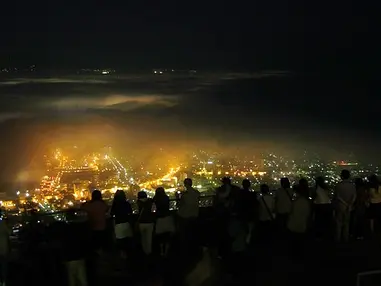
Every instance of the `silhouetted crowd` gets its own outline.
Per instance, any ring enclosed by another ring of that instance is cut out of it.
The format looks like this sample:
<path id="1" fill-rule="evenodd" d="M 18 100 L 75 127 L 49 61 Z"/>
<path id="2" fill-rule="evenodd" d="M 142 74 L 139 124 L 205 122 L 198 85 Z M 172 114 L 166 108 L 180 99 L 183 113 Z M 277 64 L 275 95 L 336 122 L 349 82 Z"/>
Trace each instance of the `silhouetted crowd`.
<path id="1" fill-rule="evenodd" d="M 154 198 L 149 198 L 146 192 L 140 191 L 137 195 L 138 214 L 134 216 L 132 207 L 123 190 L 117 190 L 110 209 L 102 199 L 101 191 L 93 191 L 91 200 L 82 206 L 87 215 L 87 223 L 67 223 L 59 241 L 63 242 L 58 249 L 66 265 L 68 284 L 81 286 L 97 284 L 97 274 L 102 270 L 102 263 L 114 249 L 117 254 L 109 261 L 114 271 L 131 274 L 131 279 L 153 283 L 148 285 L 219 285 L 216 265 L 227 264 L 232 272 L 240 270 L 239 262 L 254 249 L 257 256 L 267 256 L 274 248 L 296 261 L 303 261 L 306 245 L 312 241 L 323 241 L 329 243 L 347 243 L 352 240 L 369 238 L 380 229 L 381 215 L 381 188 L 377 175 L 370 176 L 366 182 L 359 178 L 352 182 L 349 170 L 342 170 L 341 180 L 332 190 L 328 187 L 323 177 L 318 177 L 314 186 L 309 186 L 307 179 L 301 179 L 292 187 L 288 178 L 281 178 L 279 189 L 271 190 L 267 184 L 262 184 L 258 192 L 253 190 L 248 179 L 243 180 L 242 187 L 235 186 L 228 177 L 222 178 L 222 185 L 216 189 L 212 207 L 204 209 L 204 216 L 200 220 L 200 192 L 192 186 L 192 180 L 188 178 L 184 180 L 185 191 L 177 196 L 177 212 L 173 212 L 170 207 L 170 199 L 162 187 L 157 188 Z"/>

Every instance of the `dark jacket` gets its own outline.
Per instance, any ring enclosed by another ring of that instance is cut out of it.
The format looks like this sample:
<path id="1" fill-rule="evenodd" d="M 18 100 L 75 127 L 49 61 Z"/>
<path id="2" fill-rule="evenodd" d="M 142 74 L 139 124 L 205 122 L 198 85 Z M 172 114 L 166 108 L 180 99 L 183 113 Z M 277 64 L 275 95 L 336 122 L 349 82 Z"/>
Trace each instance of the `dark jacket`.
<path id="1" fill-rule="evenodd" d="M 146 198 L 148 199 L 141 199 L 137 201 L 139 212 L 139 216 L 138 223 L 154 223 L 155 219 L 155 216 L 153 212 L 152 213 L 153 200 L 150 198 Z"/>
<path id="2" fill-rule="evenodd" d="M 111 216 L 114 217 L 115 224 L 118 224 L 128 222 L 130 221 L 130 218 L 132 214 L 132 209 L 131 204 L 127 201 L 114 201 L 111 208 Z"/>
<path id="3" fill-rule="evenodd" d="M 157 218 L 161 218 L 166 217 L 170 215 L 170 201 L 168 196 L 166 195 L 167 196 L 157 197 L 155 196 L 153 199 L 154 202 L 156 207 L 156 216 Z"/>

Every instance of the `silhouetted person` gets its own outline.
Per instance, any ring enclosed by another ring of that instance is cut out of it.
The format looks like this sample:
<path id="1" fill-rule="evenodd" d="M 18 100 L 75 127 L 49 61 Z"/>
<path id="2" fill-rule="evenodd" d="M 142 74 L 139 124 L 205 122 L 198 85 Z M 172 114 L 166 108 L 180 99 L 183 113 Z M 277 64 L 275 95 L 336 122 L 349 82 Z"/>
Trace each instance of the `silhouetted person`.
<path id="1" fill-rule="evenodd" d="M 63 242 L 63 253 L 68 276 L 68 282 L 69 286 L 87 286 L 88 284 L 87 274 L 86 267 L 86 259 L 89 254 L 88 241 L 87 232 L 80 223 L 73 223 L 75 222 L 65 225 L 64 237 Z"/>
<path id="2" fill-rule="evenodd" d="M 195 235 L 194 231 L 196 230 L 195 228 L 199 214 L 199 208 L 200 192 L 192 187 L 193 184 L 191 178 L 185 178 L 184 183 L 185 191 L 181 195 L 178 212 L 179 228 L 182 238 L 187 236 L 193 240 Z"/>
<path id="3" fill-rule="evenodd" d="M 114 229 L 117 246 L 120 252 L 121 258 L 125 259 L 127 254 L 131 249 L 131 245 L 133 237 L 133 233 L 131 225 L 131 221 L 132 209 L 131 204 L 127 200 L 125 192 L 122 190 L 117 190 L 114 196 L 110 213 L 114 221 Z"/>
<path id="4" fill-rule="evenodd" d="M 356 189 L 354 184 L 350 180 L 350 172 L 347 170 L 343 170 L 341 173 L 341 177 L 342 181 L 337 184 L 335 192 L 335 198 L 334 202 L 335 216 L 336 225 L 335 238 L 338 243 L 342 241 L 347 242 L 349 239 L 349 234 L 350 216 L 356 197 Z"/>
<path id="5" fill-rule="evenodd" d="M 289 232 L 291 251 L 292 256 L 295 258 L 299 258 L 303 251 L 305 242 L 306 241 L 309 224 L 311 216 L 311 204 L 308 198 L 309 196 L 309 190 L 308 183 L 305 179 L 301 179 L 298 185 L 295 190 L 296 192 L 296 196 L 292 204 L 291 212 L 288 218 L 287 224 L 287 228 Z"/>
<path id="6" fill-rule="evenodd" d="M 154 225 L 155 217 L 152 211 L 153 204 L 153 200 L 147 196 L 147 193 L 141 190 L 138 194 L 138 201 L 137 201 L 139 212 L 139 216 L 137 221 L 138 225 L 139 233 L 140 231 L 141 244 L 143 251 L 146 255 L 150 255 L 152 252 L 152 242 Z"/>
<path id="7" fill-rule="evenodd" d="M 266 244 L 270 242 L 272 238 L 273 224 L 275 217 L 275 197 L 270 194 L 270 190 L 268 184 L 262 184 L 260 187 L 260 194 L 258 197 L 259 206 L 258 211 L 259 228 L 260 236 L 260 241 Z"/>
<path id="8" fill-rule="evenodd" d="M 32 256 L 32 257 L 36 255 L 38 249 L 45 238 L 45 233 L 43 225 L 40 223 L 37 211 L 38 210 L 32 209 L 30 213 L 30 220 L 28 225 L 26 226 L 25 231 L 25 236 L 27 243 L 27 250 L 28 254 Z"/>
<path id="9" fill-rule="evenodd" d="M 356 199 L 354 207 L 354 234 L 357 239 L 361 239 L 365 237 L 365 232 L 366 218 L 367 210 L 369 206 L 369 194 L 366 186 L 362 178 L 358 178 L 355 180 L 356 192 Z"/>
<path id="10" fill-rule="evenodd" d="M 319 238 L 328 238 L 330 231 L 331 231 L 333 214 L 332 213 L 332 206 L 330 196 L 330 191 L 323 177 L 317 177 L 315 181 L 316 181 L 316 185 L 313 194 L 314 217 L 316 236 Z"/>
<path id="11" fill-rule="evenodd" d="M 227 217 L 230 215 L 231 202 L 232 194 L 238 190 L 239 188 L 231 183 L 231 179 L 225 176 L 222 180 L 222 185 L 216 189 L 216 194 L 214 200 L 214 207 L 217 214 L 217 215 Z"/>
<path id="12" fill-rule="evenodd" d="M 380 183 L 376 175 L 373 175 L 369 177 L 369 194 L 370 202 L 369 211 L 370 225 L 370 229 L 371 233 L 375 233 L 375 225 L 376 223 L 378 227 L 380 227 L 381 217 L 381 190 Z"/>
<path id="13" fill-rule="evenodd" d="M 7 267 L 10 249 L 10 231 L 6 222 L 2 217 L 2 211 L 0 208 L 0 285 L 5 285 L 7 281 Z"/>
<path id="14" fill-rule="evenodd" d="M 255 223 L 257 219 L 258 211 L 258 201 L 255 193 L 252 189 L 250 180 L 246 179 L 242 182 L 242 208 L 241 215 L 242 219 L 246 222 L 248 226 L 247 233 L 246 242 L 249 244 L 251 240 L 252 231 Z"/>
<path id="15" fill-rule="evenodd" d="M 255 198 L 254 194 L 251 190 L 251 184 L 249 180 L 245 179 L 242 183 L 243 188 L 239 190 L 232 194 L 231 216 L 229 229 L 230 235 L 232 239 L 232 251 L 236 253 L 238 252 L 242 252 L 246 249 L 246 245 L 250 240 L 250 235 L 254 218 L 254 212 L 256 207 L 255 202 Z"/>
<path id="16" fill-rule="evenodd" d="M 281 188 L 277 190 L 275 198 L 275 204 L 276 218 L 278 229 L 283 233 L 286 229 L 286 225 L 288 217 L 289 213 L 290 214 L 293 195 L 294 193 L 290 186 L 290 182 L 288 178 L 281 178 L 280 182 L 281 186 Z"/>
<path id="17" fill-rule="evenodd" d="M 83 210 L 87 211 L 87 216 L 90 229 L 92 233 L 92 241 L 93 249 L 98 252 L 105 249 L 107 244 L 107 233 L 106 226 L 107 228 L 106 214 L 108 210 L 108 207 L 104 201 L 103 201 L 101 192 L 98 190 L 94 190 L 92 193 L 92 197 L 90 202 L 88 202 L 83 205 Z"/>
<path id="18" fill-rule="evenodd" d="M 153 198 L 156 208 L 156 226 L 155 231 L 156 237 L 159 243 L 160 251 L 160 255 L 165 256 L 168 250 L 170 238 L 175 231 L 175 227 L 173 218 L 170 211 L 170 201 L 168 196 L 165 192 L 164 188 L 160 187 L 156 189 L 154 198 Z"/>
<path id="19" fill-rule="evenodd" d="M 237 191 L 239 191 L 239 187 L 232 185 L 230 177 L 223 177 L 222 180 L 222 185 L 216 189 L 216 194 L 213 201 L 213 205 L 216 217 L 216 226 L 217 242 L 220 256 L 226 256 L 230 251 L 231 244 L 231 240 L 228 229 L 229 225 L 232 203 L 232 199 Z"/>

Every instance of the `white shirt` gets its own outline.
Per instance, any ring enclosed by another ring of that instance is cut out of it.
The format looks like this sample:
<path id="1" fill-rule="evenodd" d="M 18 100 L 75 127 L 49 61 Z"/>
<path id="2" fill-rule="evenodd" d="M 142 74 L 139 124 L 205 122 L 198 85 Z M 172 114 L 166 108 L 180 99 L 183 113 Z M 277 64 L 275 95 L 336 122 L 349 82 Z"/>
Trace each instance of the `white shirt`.
<path id="1" fill-rule="evenodd" d="M 310 218 L 311 209 L 310 204 L 310 203 L 306 198 L 302 197 L 299 197 L 293 201 L 291 213 L 290 213 L 287 224 L 287 228 L 292 232 L 301 233 L 305 233 L 307 230 L 308 222 Z"/>
<path id="2" fill-rule="evenodd" d="M 369 189 L 370 201 L 372 204 L 381 203 L 381 186 L 378 187 L 378 193 L 375 188 L 371 188 Z"/>
<path id="3" fill-rule="evenodd" d="M 280 188 L 276 193 L 276 212 L 279 214 L 289 214 L 291 210 L 292 200 L 293 194 L 293 190 L 289 188 L 288 189 Z"/>
<path id="4" fill-rule="evenodd" d="M 317 204 L 330 204 L 331 202 L 329 195 L 327 190 L 324 189 L 319 186 L 318 186 L 316 190 L 316 197 L 314 203 Z"/>
<path id="5" fill-rule="evenodd" d="M 273 196 L 268 194 L 269 195 L 259 195 L 258 199 L 259 203 L 259 220 L 262 221 L 270 221 L 273 217 L 274 219 L 275 200 Z M 272 218 L 270 215 L 271 212 Z M 266 207 L 267 204 L 267 209 Z M 266 202 L 266 206 L 265 204 Z M 270 214 L 269 212 L 270 210 Z"/>
<path id="6" fill-rule="evenodd" d="M 178 215 L 183 218 L 197 218 L 199 213 L 199 204 L 200 192 L 197 190 L 193 188 L 189 188 L 183 193 L 181 197 L 179 206 Z"/>

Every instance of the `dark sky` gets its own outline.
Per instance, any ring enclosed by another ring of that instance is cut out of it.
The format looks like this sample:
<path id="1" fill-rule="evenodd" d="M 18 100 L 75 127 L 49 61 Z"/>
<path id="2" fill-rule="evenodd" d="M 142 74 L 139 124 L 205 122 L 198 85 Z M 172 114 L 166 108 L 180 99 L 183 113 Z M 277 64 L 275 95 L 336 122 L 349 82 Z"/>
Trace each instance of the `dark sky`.
<path id="1" fill-rule="evenodd" d="M 2 20 L 1 62 L 11 62 L 21 64 L 28 62 L 50 67 L 91 66 L 117 66 L 124 69 L 150 68 L 154 66 L 170 66 L 204 68 L 254 69 L 275 68 L 317 70 L 328 67 L 332 70 L 347 70 L 356 64 L 364 66 L 370 58 L 370 53 L 378 50 L 374 45 L 378 40 L 371 36 L 372 30 L 377 31 L 371 16 L 372 7 L 359 1 L 317 1 L 313 2 L 272 0 L 268 1 L 230 1 L 225 4 L 220 1 L 127 1 L 122 5 L 105 4 L 99 5 L 86 1 L 72 6 L 63 2 L 51 1 L 46 6 L 32 5 L 17 2 L 17 6 L 4 10 Z M 353 54 L 361 52 L 361 61 Z"/>
<path id="2" fill-rule="evenodd" d="M 374 21 L 377 9 L 359 1 L 286 1 L 282 0 L 252 1 L 213 1 L 127 1 L 121 6 L 106 4 L 100 5 L 87 1 L 71 6 L 63 1 L 51 1 L 42 7 L 39 3 L 13 2 L 3 4 L 0 17 L 0 66 L 24 66 L 35 64 L 39 70 L 50 70 L 46 78 L 31 82 L 24 78 L 2 78 L 0 88 L 0 132 L 3 138 L 0 160 L 3 170 L 0 180 L 11 180 L 20 169 L 50 143 L 68 140 L 89 141 L 117 141 L 121 145 L 128 141 L 141 146 L 154 142 L 165 144 L 209 140 L 237 145 L 247 142 L 256 142 L 261 145 L 298 149 L 313 146 L 321 151 L 355 151 L 369 156 L 369 150 L 377 150 L 381 140 L 379 114 L 380 103 L 378 26 Z M 81 67 L 113 67 L 119 70 L 133 72 L 150 70 L 155 67 L 193 68 L 200 71 L 198 78 L 192 81 L 157 80 L 150 77 L 137 78 L 100 78 L 90 81 L 70 76 L 56 77 L 52 70 L 83 68 Z M 295 72 L 294 76 L 286 78 L 264 78 L 248 73 L 270 69 L 281 69 Z M 233 77 L 226 72 L 240 71 L 245 73 Z"/>

